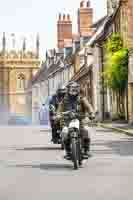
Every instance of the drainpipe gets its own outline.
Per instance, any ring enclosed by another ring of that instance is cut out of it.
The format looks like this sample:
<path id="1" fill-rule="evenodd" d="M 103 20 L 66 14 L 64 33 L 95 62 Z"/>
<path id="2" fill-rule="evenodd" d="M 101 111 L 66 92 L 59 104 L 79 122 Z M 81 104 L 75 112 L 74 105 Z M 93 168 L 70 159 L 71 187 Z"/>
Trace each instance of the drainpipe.
<path id="1" fill-rule="evenodd" d="M 102 118 L 104 122 L 105 119 L 105 100 L 104 95 L 105 91 L 104 84 L 104 78 L 102 75 L 102 92 L 103 90 L 102 97 L 103 101 L 102 102 Z M 101 56 L 102 70 L 102 74 L 104 72 L 103 59 L 103 47 L 101 47 Z"/>
<path id="2" fill-rule="evenodd" d="M 127 79 L 126 92 L 126 104 L 127 116 L 127 120 L 129 123 L 129 109 L 128 100 L 129 102 L 128 93 L 128 81 Z M 128 73 L 129 71 L 129 57 L 130 55 L 128 51 L 128 53 Z"/>
<path id="3" fill-rule="evenodd" d="M 104 82 L 104 78 L 102 75 L 102 119 L 104 122 L 105 118 L 105 100 L 104 95 L 105 91 Z M 102 66 L 101 68 L 102 70 L 102 74 L 104 72 L 104 68 L 103 63 L 104 62 L 103 57 L 104 55 L 103 50 L 103 46 L 97 43 L 96 46 L 97 44 L 97 48 L 98 46 L 101 50 L 101 62 Z"/>
<path id="4" fill-rule="evenodd" d="M 48 97 L 50 95 L 50 91 L 49 84 L 49 78 L 48 80 Z"/>
<path id="5" fill-rule="evenodd" d="M 49 79 L 48 77 L 47 81 L 48 93 L 48 97 L 50 95 L 50 91 L 48 90 L 50 90 L 49 85 Z"/>
<path id="6" fill-rule="evenodd" d="M 127 121 L 129 121 L 129 115 L 128 102 L 128 82 L 127 80 L 126 93 L 126 104 L 127 116 Z"/>

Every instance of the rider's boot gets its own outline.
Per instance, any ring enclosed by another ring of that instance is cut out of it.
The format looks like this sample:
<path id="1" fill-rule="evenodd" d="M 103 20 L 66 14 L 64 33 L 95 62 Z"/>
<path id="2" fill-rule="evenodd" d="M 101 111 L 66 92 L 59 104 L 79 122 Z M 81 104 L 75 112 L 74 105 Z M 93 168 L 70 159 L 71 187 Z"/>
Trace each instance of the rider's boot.
<path id="1" fill-rule="evenodd" d="M 54 128 L 52 126 L 52 135 L 51 142 L 54 142 Z"/>
<path id="2" fill-rule="evenodd" d="M 84 141 L 84 150 L 83 159 L 87 159 L 91 156 L 90 151 L 90 138 L 86 139 Z"/>
<path id="3" fill-rule="evenodd" d="M 65 159 L 70 160 L 71 160 L 71 152 L 66 152 L 66 155 L 64 157 Z"/>
<path id="4" fill-rule="evenodd" d="M 57 144 L 57 142 L 56 129 L 54 127 L 52 130 L 52 140 L 51 141 L 55 144 Z"/>
<path id="5" fill-rule="evenodd" d="M 60 131 L 61 130 L 57 130 L 56 139 L 57 137 L 57 143 L 60 144 L 61 144 Z"/>
<path id="6" fill-rule="evenodd" d="M 66 155 L 64 157 L 65 159 L 70 160 L 71 160 L 71 151 L 70 144 L 67 142 L 65 142 L 64 145 L 65 145 L 65 149 Z"/>

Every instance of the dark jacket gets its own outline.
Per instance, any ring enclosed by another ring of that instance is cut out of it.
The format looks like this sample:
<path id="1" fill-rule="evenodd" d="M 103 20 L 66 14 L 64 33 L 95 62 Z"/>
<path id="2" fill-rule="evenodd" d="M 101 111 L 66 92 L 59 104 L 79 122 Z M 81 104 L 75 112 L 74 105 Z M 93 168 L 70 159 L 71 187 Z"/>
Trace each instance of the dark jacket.
<path id="1" fill-rule="evenodd" d="M 86 97 L 78 96 L 77 98 L 73 98 L 73 99 L 69 97 L 71 96 L 67 95 L 66 95 L 63 100 L 64 101 L 61 101 L 58 107 L 57 112 L 63 112 L 68 111 L 72 109 L 76 110 L 78 107 L 78 112 L 83 113 L 81 114 L 89 113 L 93 113 L 94 111 L 93 107 L 91 105 Z"/>
<path id="2" fill-rule="evenodd" d="M 66 95 L 63 100 L 59 105 L 57 111 L 59 113 L 68 111 L 73 110 L 77 111 L 80 115 L 80 120 L 82 125 L 83 118 L 84 119 L 86 114 L 89 113 L 94 113 L 94 109 L 93 108 L 86 97 L 84 96 L 85 97 L 80 96 L 80 95 L 75 98 L 71 99 L 69 95 Z M 67 119 L 63 119 L 62 117 L 61 122 L 62 126 L 63 126 L 67 123 L 69 123 L 69 118 Z"/>
<path id="3" fill-rule="evenodd" d="M 57 95 L 53 95 L 51 100 L 49 104 L 49 111 L 50 119 L 52 120 L 53 115 L 54 115 L 57 110 L 59 105 L 63 98 L 64 97 L 60 97 Z M 53 111 L 52 107 L 53 105 L 54 109 Z"/>

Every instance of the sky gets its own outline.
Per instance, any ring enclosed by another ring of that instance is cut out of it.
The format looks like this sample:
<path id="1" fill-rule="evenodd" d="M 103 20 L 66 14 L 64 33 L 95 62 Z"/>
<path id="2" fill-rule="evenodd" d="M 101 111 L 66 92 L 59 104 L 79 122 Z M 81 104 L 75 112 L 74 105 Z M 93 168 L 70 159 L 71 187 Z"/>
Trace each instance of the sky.
<path id="1" fill-rule="evenodd" d="M 38 0 L 0 0 L 0 39 L 2 36 L 2 32 L 5 32 L 7 37 L 8 48 L 12 48 L 13 42 L 12 33 L 15 33 L 15 48 L 21 48 L 23 38 L 26 37 L 27 45 L 27 49 L 35 49 L 36 36 L 38 32 L 40 36 L 40 55 L 42 59 L 45 57 L 45 53 L 46 49 L 48 49 L 56 47 L 57 40 L 56 37 L 56 25 L 59 13 L 70 13 L 72 17 L 73 23 L 73 32 L 76 32 L 77 28 L 77 10 L 79 7 L 81 0 Z M 95 21 L 106 14 L 106 0 L 90 0 L 91 6 L 94 10 L 94 21 Z M 1 39 L 0 41 L 0 49 L 1 47 Z"/>

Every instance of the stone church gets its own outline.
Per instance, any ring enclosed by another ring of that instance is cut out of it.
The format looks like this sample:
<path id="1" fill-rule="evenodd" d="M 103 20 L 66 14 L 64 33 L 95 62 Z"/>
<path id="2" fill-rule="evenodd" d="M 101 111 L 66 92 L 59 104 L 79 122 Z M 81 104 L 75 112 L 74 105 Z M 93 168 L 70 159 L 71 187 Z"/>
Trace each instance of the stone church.
<path id="1" fill-rule="evenodd" d="M 39 53 L 39 37 L 37 34 L 36 43 L 36 48 L 37 49 L 28 51 L 26 47 L 26 41 L 24 38 L 23 41 L 21 50 L 17 50 L 14 46 L 10 51 L 8 48 L 7 39 L 5 33 L 3 33 L 2 40 L 2 48 L 0 52 L 0 109 L 1 117 L 0 121 L 7 120 L 10 115 L 23 116 L 31 116 L 31 112 L 32 98 L 30 98 L 32 94 L 31 93 L 27 93 L 27 89 L 28 83 L 32 78 L 33 74 L 38 70 L 40 66 Z"/>

